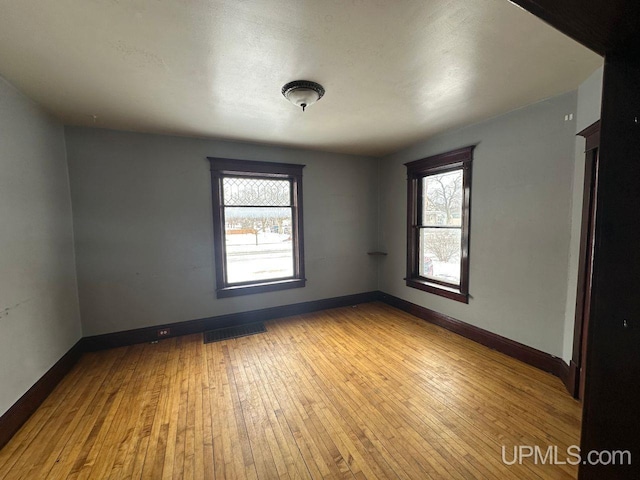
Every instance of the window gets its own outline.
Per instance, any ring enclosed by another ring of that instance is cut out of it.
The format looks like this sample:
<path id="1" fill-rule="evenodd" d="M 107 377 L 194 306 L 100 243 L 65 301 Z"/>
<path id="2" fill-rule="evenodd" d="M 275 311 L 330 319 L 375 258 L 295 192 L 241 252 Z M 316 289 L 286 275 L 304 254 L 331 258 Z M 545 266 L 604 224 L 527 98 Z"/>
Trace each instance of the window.
<path id="1" fill-rule="evenodd" d="M 407 272 L 406 285 L 462 302 L 468 303 L 469 271 L 469 238 L 471 167 L 474 146 L 472 146 L 411 162 L 406 164 L 408 177 L 407 258 Z"/>
<path id="2" fill-rule="evenodd" d="M 217 298 L 301 287 L 305 287 L 303 243 L 302 204 L 302 165 L 210 158 L 211 167 L 215 256 L 216 268 Z"/>

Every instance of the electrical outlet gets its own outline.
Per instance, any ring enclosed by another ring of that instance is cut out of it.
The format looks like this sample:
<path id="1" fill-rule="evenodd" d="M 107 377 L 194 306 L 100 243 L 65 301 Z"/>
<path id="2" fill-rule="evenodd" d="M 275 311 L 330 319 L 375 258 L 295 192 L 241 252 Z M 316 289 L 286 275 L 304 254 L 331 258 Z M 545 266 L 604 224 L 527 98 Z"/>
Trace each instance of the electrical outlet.
<path id="1" fill-rule="evenodd" d="M 157 331 L 157 336 L 160 337 L 165 337 L 170 335 L 170 330 L 169 328 L 165 328 Z"/>

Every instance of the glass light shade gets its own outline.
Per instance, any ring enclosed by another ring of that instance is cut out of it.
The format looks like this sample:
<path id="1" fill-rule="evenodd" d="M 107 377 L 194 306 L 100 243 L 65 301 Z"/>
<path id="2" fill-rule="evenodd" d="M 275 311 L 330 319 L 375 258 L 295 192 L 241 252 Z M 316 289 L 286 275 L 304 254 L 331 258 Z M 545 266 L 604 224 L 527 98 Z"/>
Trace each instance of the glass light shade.
<path id="1" fill-rule="evenodd" d="M 284 97 L 293 104 L 300 107 L 304 111 L 306 107 L 315 103 L 324 95 L 325 91 L 322 85 L 312 81 L 304 80 L 298 80 L 287 83 L 283 86 L 281 91 Z"/>
<path id="2" fill-rule="evenodd" d="M 290 90 L 287 95 L 287 99 L 292 103 L 297 106 L 302 107 L 302 105 L 309 106 L 315 103 L 319 98 L 319 94 L 315 91 L 311 89 L 305 88 L 298 88 Z"/>

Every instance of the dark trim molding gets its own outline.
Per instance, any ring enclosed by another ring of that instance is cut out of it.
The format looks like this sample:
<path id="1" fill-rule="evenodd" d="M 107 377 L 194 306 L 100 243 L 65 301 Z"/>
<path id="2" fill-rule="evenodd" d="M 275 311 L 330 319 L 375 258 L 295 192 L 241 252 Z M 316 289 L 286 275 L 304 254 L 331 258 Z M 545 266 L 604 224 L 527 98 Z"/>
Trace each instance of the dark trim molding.
<path id="1" fill-rule="evenodd" d="M 581 376 L 581 369 L 585 364 L 585 358 L 591 301 L 593 256 L 593 246 L 595 222 L 596 217 L 597 183 L 599 165 L 600 119 L 577 134 L 585 138 L 585 158 L 583 188 L 583 194 L 579 250 L 574 324 L 573 347 L 571 365 L 573 365 L 573 378 L 569 390 L 575 398 L 580 398 L 585 389 L 581 384 L 584 380 Z"/>
<path id="2" fill-rule="evenodd" d="M 95 351 L 158 340 L 158 330 L 169 329 L 172 334 L 161 338 L 166 338 L 203 332 L 209 330 L 285 317 L 317 311 L 375 301 L 379 299 L 379 292 L 372 291 L 364 293 L 268 308 L 199 319 L 194 320 L 154 326 L 88 337 L 83 338 L 83 346 L 86 351 Z"/>
<path id="3" fill-rule="evenodd" d="M 302 278 L 294 278 L 296 279 L 291 279 L 268 281 L 260 283 L 255 283 L 248 285 L 234 285 L 220 288 L 216 290 L 217 298 L 225 298 L 251 294 L 255 294 L 297 288 L 303 288 L 306 284 L 306 279 Z"/>
<path id="4" fill-rule="evenodd" d="M 567 377 L 565 383 L 567 389 L 571 395 L 575 398 L 577 398 L 579 388 L 579 384 L 580 378 L 579 379 L 580 372 L 578 367 L 572 359 L 569 364 L 568 369 Z"/>
<path id="5" fill-rule="evenodd" d="M 451 151 L 406 163 L 407 171 L 407 234 L 406 285 L 433 294 L 445 297 L 458 302 L 469 303 L 469 253 L 471 180 L 474 145 Z M 422 228 L 434 226 L 425 224 L 421 212 L 423 208 L 424 197 L 422 181 L 425 177 L 458 169 L 463 169 L 462 179 L 461 234 L 460 278 L 459 286 L 420 276 L 420 264 L 425 260 L 421 257 L 420 240 L 420 232 Z"/>
<path id="6" fill-rule="evenodd" d="M 592 150 L 599 147 L 600 141 L 600 120 L 598 120 L 575 135 L 577 136 L 581 136 L 585 138 L 585 152 Z"/>
<path id="7" fill-rule="evenodd" d="M 12 437 L 36 410 L 44 401 L 57 385 L 79 360 L 83 352 L 83 340 L 81 339 L 64 355 L 0 418 L 0 449 L 4 447 Z"/>
<path id="8" fill-rule="evenodd" d="M 212 198 L 214 254 L 216 279 L 216 292 L 217 298 L 222 298 L 304 287 L 306 283 L 304 261 L 303 193 L 302 195 L 303 171 L 305 165 L 228 159 L 213 157 L 207 157 L 210 162 Z M 284 279 L 269 279 L 257 281 L 232 284 L 228 283 L 227 267 L 225 207 L 223 189 L 223 179 L 228 176 L 233 177 L 238 176 L 257 179 L 271 178 L 289 181 L 290 199 L 287 208 L 291 208 L 292 222 L 291 234 L 293 251 L 293 269 L 292 276 Z"/>
<path id="9" fill-rule="evenodd" d="M 6 445 L 13 436 L 44 401 L 57 385 L 78 361 L 84 352 L 95 351 L 158 340 L 158 330 L 169 329 L 171 335 L 161 337 L 166 338 L 202 332 L 212 329 L 244 324 L 341 307 L 376 301 L 380 298 L 378 290 L 363 293 L 306 302 L 201 319 L 155 326 L 82 338 L 21 397 L 0 419 L 0 449 Z"/>
<path id="10" fill-rule="evenodd" d="M 614 464 L 580 464 L 578 477 L 582 480 L 627 479 L 640 479 L 640 416 L 638 412 L 640 393 L 637 382 L 640 375 L 640 298 L 637 293 L 640 288 L 638 269 L 640 258 L 637 241 L 640 230 L 640 190 L 638 186 L 640 167 L 637 156 L 640 149 L 640 120 L 636 121 L 640 110 L 640 36 L 636 35 L 636 48 L 608 54 L 605 60 L 601 115 L 601 124 L 596 206 L 597 212 L 594 231 L 593 266 L 590 309 L 588 319 L 586 364 L 581 366 L 584 371 L 585 382 L 581 436 L 581 452 L 629 450 L 631 461 Z M 634 20 L 640 19 L 640 2 L 629 3 L 639 15 Z"/>
<path id="11" fill-rule="evenodd" d="M 628 0 L 513 0 L 511 2 L 519 5 L 556 29 L 599 54 L 603 55 L 623 49 L 631 48 L 637 44 L 637 26 L 640 19 L 640 9 L 636 1 Z"/>
<path id="12" fill-rule="evenodd" d="M 570 383 L 571 372 L 570 365 L 566 363 L 562 358 L 554 357 L 558 359 L 557 371 L 556 375 L 560 378 L 568 392 L 573 396 L 573 395 Z"/>
<path id="13" fill-rule="evenodd" d="M 640 286 L 640 278 L 637 273 L 640 257 L 637 244 L 639 226 L 640 196 L 638 188 L 640 139 L 637 117 L 640 110 L 640 38 L 637 34 L 637 26 L 640 22 L 640 2 L 628 0 L 511 0 L 564 33 L 605 56 L 601 109 L 602 124 L 599 156 L 601 164 L 597 184 L 598 193 L 597 206 L 599 218 L 596 223 L 593 258 L 592 290 L 588 332 L 587 364 L 583 368 L 586 377 L 580 447 L 582 452 L 629 451 L 631 460 L 604 464 L 580 462 L 578 474 L 580 480 L 640 478 L 640 445 L 638 441 L 640 393 L 637 382 L 640 365 L 640 329 L 636 328 L 640 312 L 637 292 Z"/>
<path id="14" fill-rule="evenodd" d="M 380 293 L 380 301 L 434 324 L 521 361 L 535 367 L 553 374 L 561 379 L 567 385 L 566 380 L 569 376 L 569 367 L 562 359 L 520 343 L 458 320 L 448 316 L 385 293 Z"/>
<path id="15" fill-rule="evenodd" d="M 535 367 L 549 372 L 557 376 L 563 381 L 570 393 L 575 386 L 576 376 L 575 363 L 570 367 L 561 359 L 522 344 L 388 294 L 378 291 L 371 291 L 363 293 L 280 306 L 256 310 L 149 327 L 82 338 L 0 418 L 0 449 L 4 446 L 36 410 L 81 357 L 82 353 L 119 347 L 158 340 L 158 330 L 168 329 L 172 334 L 161 338 L 167 338 L 203 332 L 211 329 L 251 323 L 352 305 L 380 301 L 522 361 Z"/>

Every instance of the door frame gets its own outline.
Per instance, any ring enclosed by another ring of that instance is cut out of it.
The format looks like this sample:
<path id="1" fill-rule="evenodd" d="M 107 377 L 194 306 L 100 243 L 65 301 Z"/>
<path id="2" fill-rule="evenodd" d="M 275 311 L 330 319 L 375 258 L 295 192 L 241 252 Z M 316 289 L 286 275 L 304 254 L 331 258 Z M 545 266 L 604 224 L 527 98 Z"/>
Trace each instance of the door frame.
<path id="1" fill-rule="evenodd" d="M 580 244 L 574 330 L 572 359 L 570 365 L 568 386 L 570 392 L 575 398 L 582 399 L 584 395 L 585 372 L 587 344 L 592 288 L 592 273 L 595 231 L 596 211 L 596 204 L 599 166 L 598 155 L 600 140 L 600 119 L 577 134 L 585 138 L 585 159 Z"/>

